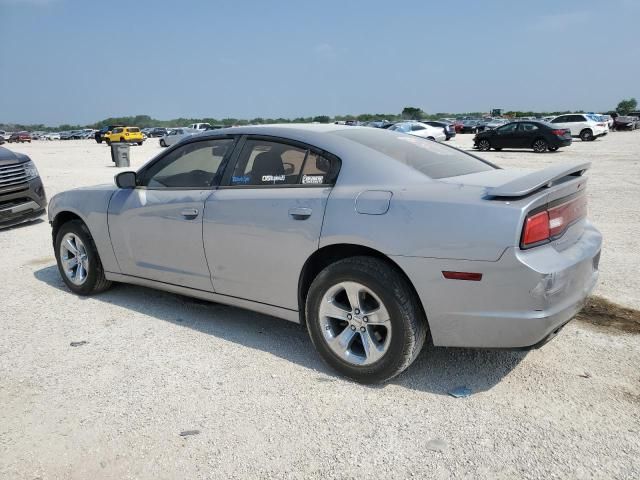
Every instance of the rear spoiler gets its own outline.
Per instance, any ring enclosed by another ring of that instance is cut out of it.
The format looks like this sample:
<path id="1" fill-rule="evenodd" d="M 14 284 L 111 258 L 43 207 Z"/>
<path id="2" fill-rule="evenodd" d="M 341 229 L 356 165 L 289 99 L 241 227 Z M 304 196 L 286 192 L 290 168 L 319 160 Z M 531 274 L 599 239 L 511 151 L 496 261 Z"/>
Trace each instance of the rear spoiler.
<path id="1" fill-rule="evenodd" d="M 546 169 L 530 173 L 510 181 L 502 185 L 487 188 L 486 194 L 491 197 L 521 197 L 532 193 L 546 186 L 551 186 L 557 181 L 568 176 L 582 176 L 591 166 L 591 162 L 573 162 L 575 163 L 566 164 L 550 167 Z"/>

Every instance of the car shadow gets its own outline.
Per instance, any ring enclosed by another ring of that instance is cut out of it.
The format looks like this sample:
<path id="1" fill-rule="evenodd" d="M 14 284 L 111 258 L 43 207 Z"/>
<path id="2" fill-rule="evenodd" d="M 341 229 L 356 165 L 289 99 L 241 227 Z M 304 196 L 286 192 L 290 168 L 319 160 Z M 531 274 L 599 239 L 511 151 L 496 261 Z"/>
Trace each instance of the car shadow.
<path id="1" fill-rule="evenodd" d="M 24 228 L 27 228 L 31 226 L 39 224 L 44 222 L 45 221 L 41 218 L 37 218 L 29 220 L 14 225 L 4 226 L 0 226 L 0 232 L 5 231 L 12 230 L 16 230 Z"/>
<path id="2" fill-rule="evenodd" d="M 173 324 L 188 328 L 251 348 L 258 349 L 302 366 L 318 373 L 317 382 L 346 381 L 324 364 L 314 349 L 304 327 L 276 318 L 242 309 L 133 285 L 115 284 L 110 290 L 90 298 L 145 314 Z M 518 351 L 434 347 L 429 340 L 420 355 L 408 370 L 388 383 L 420 391 L 443 395 L 448 395 L 452 389 L 463 386 L 469 388 L 472 394 L 490 390 L 514 369 L 526 357 L 526 352 Z M 60 277 L 57 266 L 53 265 L 34 271 L 35 278 L 67 294 L 72 295 Z M 375 385 L 365 388 L 385 388 L 385 385 Z M 147 300 L 153 296 L 153 303 Z"/>

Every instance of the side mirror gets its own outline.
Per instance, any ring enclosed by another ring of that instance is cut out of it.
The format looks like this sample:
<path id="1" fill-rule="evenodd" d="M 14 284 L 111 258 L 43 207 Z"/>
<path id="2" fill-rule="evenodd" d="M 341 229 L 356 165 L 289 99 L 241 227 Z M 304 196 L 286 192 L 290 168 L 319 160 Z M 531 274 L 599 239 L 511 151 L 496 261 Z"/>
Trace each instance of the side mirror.
<path id="1" fill-rule="evenodd" d="M 122 189 L 132 189 L 136 187 L 137 181 L 136 172 L 130 171 L 126 171 L 120 173 L 115 176 L 115 182 L 118 187 Z"/>

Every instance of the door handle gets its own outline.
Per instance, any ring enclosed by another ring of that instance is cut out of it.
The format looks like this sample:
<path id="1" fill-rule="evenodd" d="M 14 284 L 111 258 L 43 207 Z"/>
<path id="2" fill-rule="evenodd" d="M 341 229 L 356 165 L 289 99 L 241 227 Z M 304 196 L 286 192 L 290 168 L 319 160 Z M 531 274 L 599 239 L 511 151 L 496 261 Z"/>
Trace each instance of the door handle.
<path id="1" fill-rule="evenodd" d="M 192 219 L 198 216 L 198 209 L 193 208 L 189 208 L 181 211 L 181 215 L 186 218 L 188 219 Z"/>
<path id="2" fill-rule="evenodd" d="M 312 212 L 312 208 L 302 207 L 297 207 L 295 208 L 291 208 L 288 212 L 290 216 L 297 220 L 302 220 L 306 219 L 311 216 Z"/>

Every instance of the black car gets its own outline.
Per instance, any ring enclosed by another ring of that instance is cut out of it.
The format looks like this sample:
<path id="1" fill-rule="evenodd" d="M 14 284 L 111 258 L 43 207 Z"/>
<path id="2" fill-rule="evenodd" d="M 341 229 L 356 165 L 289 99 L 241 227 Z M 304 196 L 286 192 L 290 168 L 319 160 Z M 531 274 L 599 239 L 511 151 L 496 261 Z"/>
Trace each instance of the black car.
<path id="1" fill-rule="evenodd" d="M 40 177 L 35 165 L 28 156 L 0 147 L 0 228 L 6 227 L 34 219 L 44 214 L 47 202 L 44 188 Z"/>
<path id="2" fill-rule="evenodd" d="M 562 147 L 571 145 L 572 141 L 571 133 L 569 129 L 556 128 L 549 123 L 538 121 L 519 121 L 509 123 L 498 128 L 478 133 L 474 138 L 474 147 L 482 151 L 487 151 L 493 148 L 498 151 L 504 148 L 530 148 L 539 153 L 547 151 L 555 151 Z"/>
<path id="3" fill-rule="evenodd" d="M 150 129 L 148 134 L 147 135 L 148 137 L 153 138 L 157 137 L 160 138 L 166 135 L 167 135 L 168 131 L 166 128 L 162 127 L 156 127 L 151 129 Z"/>
<path id="4" fill-rule="evenodd" d="M 450 140 L 451 138 L 456 136 L 454 125 L 450 123 L 439 121 L 426 120 L 421 122 L 422 123 L 435 127 L 443 128 L 446 136 L 446 141 Z"/>
<path id="5" fill-rule="evenodd" d="M 460 129 L 460 133 L 478 133 L 485 126 L 480 127 L 480 120 L 469 119 L 463 120 Z"/>

